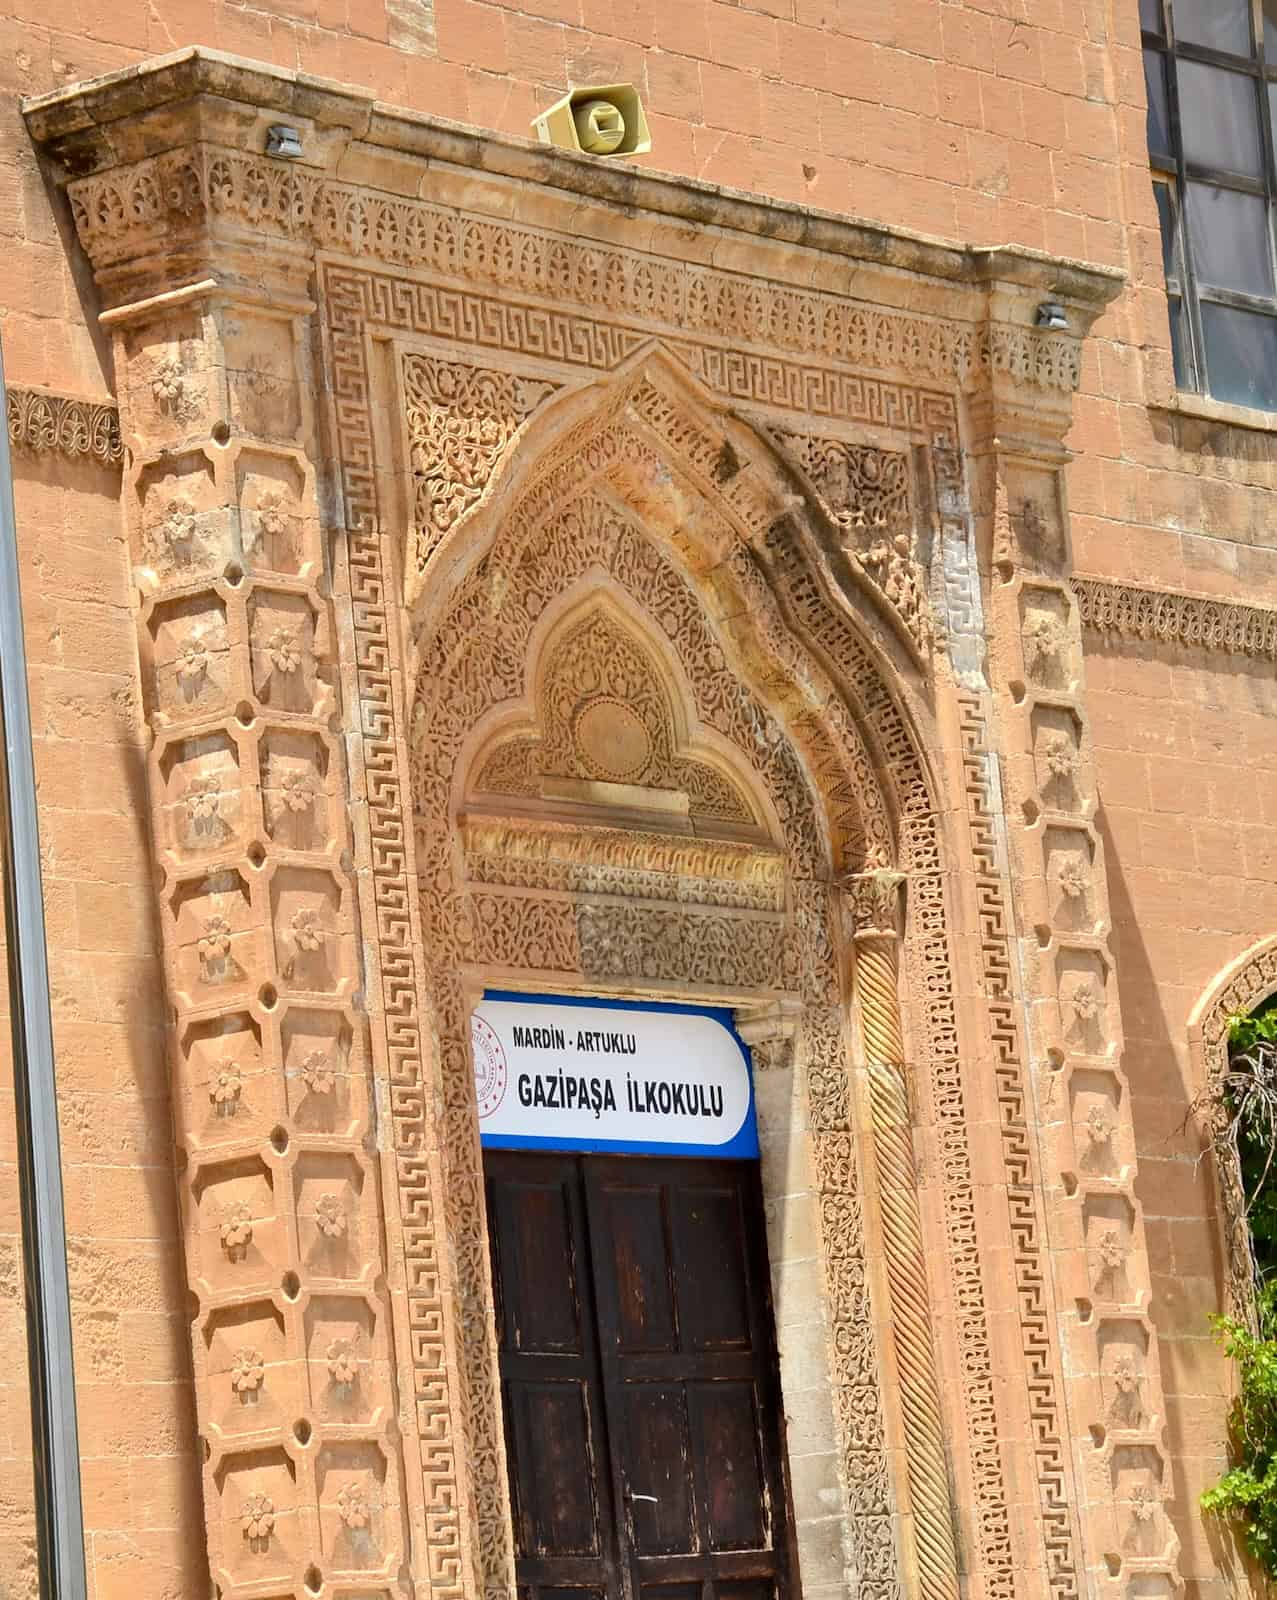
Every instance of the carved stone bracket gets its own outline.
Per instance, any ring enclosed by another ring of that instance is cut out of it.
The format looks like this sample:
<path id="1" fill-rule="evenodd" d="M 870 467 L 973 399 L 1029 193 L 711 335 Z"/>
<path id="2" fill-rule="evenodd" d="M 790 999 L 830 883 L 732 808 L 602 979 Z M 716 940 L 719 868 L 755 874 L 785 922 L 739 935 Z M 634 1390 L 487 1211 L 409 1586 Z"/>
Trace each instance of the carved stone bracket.
<path id="1" fill-rule="evenodd" d="M 796 997 L 784 997 L 763 1005 L 736 1011 L 736 1028 L 742 1039 L 749 1045 L 755 1070 L 762 1071 L 787 1069 L 793 1065 L 794 1044 L 802 1019 L 802 1002 Z"/>

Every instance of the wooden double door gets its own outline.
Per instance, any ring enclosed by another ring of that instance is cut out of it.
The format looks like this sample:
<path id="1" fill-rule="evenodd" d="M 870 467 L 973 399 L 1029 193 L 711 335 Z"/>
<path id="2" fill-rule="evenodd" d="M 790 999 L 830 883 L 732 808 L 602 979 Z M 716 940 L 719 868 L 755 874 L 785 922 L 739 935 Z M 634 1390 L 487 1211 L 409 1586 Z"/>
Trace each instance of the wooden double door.
<path id="1" fill-rule="evenodd" d="M 757 1163 L 488 1151 L 484 1163 L 520 1600 L 789 1600 L 795 1590 L 783 1433 Z"/>

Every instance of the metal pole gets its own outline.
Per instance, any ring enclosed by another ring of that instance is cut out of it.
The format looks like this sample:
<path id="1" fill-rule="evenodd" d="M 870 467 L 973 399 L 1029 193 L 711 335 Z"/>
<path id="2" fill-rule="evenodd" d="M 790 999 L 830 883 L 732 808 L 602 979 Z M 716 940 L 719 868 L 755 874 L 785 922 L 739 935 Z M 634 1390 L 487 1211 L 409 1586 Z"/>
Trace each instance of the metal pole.
<path id="1" fill-rule="evenodd" d="M 36 1521 L 41 1600 L 86 1600 L 86 1577 L 63 1197 L 34 772 L 3 361 L 0 350 L 0 731 L 3 735 L 0 829 L 26 1300 Z"/>

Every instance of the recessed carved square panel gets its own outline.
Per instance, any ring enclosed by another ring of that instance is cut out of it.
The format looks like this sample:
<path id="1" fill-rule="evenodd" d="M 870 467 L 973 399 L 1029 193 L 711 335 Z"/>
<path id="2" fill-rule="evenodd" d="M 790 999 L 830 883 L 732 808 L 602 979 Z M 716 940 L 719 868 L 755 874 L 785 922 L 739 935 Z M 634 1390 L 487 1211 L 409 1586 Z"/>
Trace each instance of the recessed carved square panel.
<path id="1" fill-rule="evenodd" d="M 1097 1337 L 1105 1420 L 1110 1430 L 1138 1430 L 1148 1427 L 1151 1421 L 1147 1402 L 1149 1335 L 1142 1323 L 1133 1320 L 1105 1319 L 1100 1326 Z"/>
<path id="2" fill-rule="evenodd" d="M 1135 1286 L 1130 1270 L 1130 1260 L 1134 1246 L 1134 1211 L 1130 1200 L 1124 1194 L 1088 1194 L 1083 1201 L 1083 1222 L 1092 1291 L 1098 1301 L 1124 1303 L 1132 1299 Z"/>
<path id="3" fill-rule="evenodd" d="M 316 1481 L 322 1545 L 326 1564 L 335 1572 L 357 1572 L 384 1567 L 397 1551 L 397 1501 L 394 1478 L 387 1473 L 385 1457 L 373 1445 L 354 1442 L 327 1444 L 316 1462 Z M 393 1530 L 391 1547 L 387 1546 L 387 1530 Z"/>
<path id="4" fill-rule="evenodd" d="M 283 1096 L 278 1072 L 264 1061 L 259 1026 L 247 1012 L 236 1012 L 192 1022 L 182 1033 L 183 1075 L 182 1137 L 192 1148 L 207 1148 L 254 1138 L 265 1139 L 281 1116 Z"/>
<path id="5" fill-rule="evenodd" d="M 1079 787 L 1082 772 L 1081 725 L 1075 713 L 1067 709 L 1042 705 L 1034 708 L 1031 721 L 1037 787 L 1044 806 L 1049 809 L 1069 812 L 1080 811 L 1084 797 Z"/>
<path id="6" fill-rule="evenodd" d="M 200 1168 L 192 1183 L 198 1276 L 217 1293 L 267 1292 L 276 1286 L 289 1256 L 286 1220 L 278 1215 L 275 1173 L 260 1160 L 251 1156 Z"/>
<path id="7" fill-rule="evenodd" d="M 202 453 L 193 453 L 144 470 L 138 480 L 140 536 L 135 542 L 135 559 L 144 580 L 151 584 L 165 580 L 184 581 L 202 575 L 219 576 L 239 554 L 230 512 L 218 496 L 210 463 Z"/>
<path id="8" fill-rule="evenodd" d="M 1021 641 L 1025 670 L 1031 683 L 1039 687 L 1063 692 L 1072 688 L 1077 671 L 1077 652 L 1070 626 L 1069 601 L 1063 591 L 1026 586 L 1021 593 Z"/>
<path id="9" fill-rule="evenodd" d="M 1083 1176 L 1117 1178 L 1121 1176 L 1124 1161 L 1128 1160 L 1128 1127 L 1121 1103 L 1121 1085 L 1113 1072 L 1076 1067 L 1070 1075 L 1069 1086 L 1077 1166 Z"/>
<path id="10" fill-rule="evenodd" d="M 301 403 L 292 319 L 257 314 L 240 306 L 227 307 L 222 314 L 222 333 L 232 420 L 240 431 L 265 439 L 296 440 L 301 422 Z"/>
<path id="11" fill-rule="evenodd" d="M 348 1135 L 367 1112 L 364 1062 L 353 1059 L 353 1031 L 349 1020 L 340 1012 L 290 1005 L 281 1025 L 284 1072 L 290 1118 L 300 1131 Z"/>
<path id="12" fill-rule="evenodd" d="M 262 737 L 260 748 L 261 793 L 266 830 L 276 842 L 289 848 L 306 851 L 321 851 L 330 843 L 329 749 L 323 739 L 316 734 L 272 730 Z"/>
<path id="13" fill-rule="evenodd" d="M 335 992 L 345 978 L 354 978 L 347 969 L 351 956 L 341 889 L 331 873 L 290 866 L 279 868 L 272 877 L 270 891 L 277 967 L 282 981 L 291 989 L 321 993 Z"/>
<path id="14" fill-rule="evenodd" d="M 311 1295 L 304 1314 L 311 1408 L 317 1417 L 337 1423 L 367 1422 L 376 1406 L 388 1403 L 386 1360 L 377 1342 L 376 1318 L 372 1309 L 362 1297 L 321 1294 Z"/>
<path id="15" fill-rule="evenodd" d="M 1093 932 L 1097 925 L 1097 917 L 1094 846 L 1088 834 L 1081 829 L 1048 827 L 1042 836 L 1047 897 L 1052 929 L 1085 933 Z"/>
<path id="16" fill-rule="evenodd" d="M 281 1449 L 264 1449 L 233 1454 L 221 1461 L 214 1475 L 219 1494 L 222 1522 L 222 1550 L 227 1578 L 236 1584 L 253 1586 L 287 1580 L 308 1559 L 300 1520 L 295 1466 Z"/>
<path id="17" fill-rule="evenodd" d="M 1114 1448 L 1110 1464 L 1113 1498 L 1123 1554 L 1130 1557 L 1154 1557 L 1162 1554 L 1171 1535 L 1163 1505 L 1163 1463 L 1159 1452 L 1151 1445 L 1123 1445 Z"/>
<path id="18" fill-rule="evenodd" d="M 129 416 L 133 427 L 158 444 L 189 437 L 206 424 L 210 408 L 210 390 L 212 382 L 207 349 L 197 315 L 175 312 L 161 322 L 148 324 L 126 337 L 127 362 L 125 369 Z"/>
<path id="19" fill-rule="evenodd" d="M 250 572 L 272 572 L 298 574 L 318 567 L 318 521 L 303 501 L 306 484 L 305 476 L 296 461 L 286 454 L 277 455 L 245 447 L 241 449 L 236 464 L 241 544 L 245 565 Z"/>
<path id="20" fill-rule="evenodd" d="M 249 987 L 261 943 L 248 884 L 238 870 L 224 869 L 178 884 L 169 902 L 176 925 L 176 974 L 179 987 L 196 1004 L 219 1003 L 223 996 Z"/>
<path id="21" fill-rule="evenodd" d="M 293 1172 L 299 1251 L 307 1271 L 317 1279 L 357 1280 L 368 1276 L 376 1266 L 376 1254 L 370 1247 L 375 1239 L 374 1222 L 364 1209 L 364 1173 L 359 1163 L 347 1156 L 305 1152 L 298 1156 Z"/>
<path id="22" fill-rule="evenodd" d="M 304 1375 L 299 1362 L 289 1358 L 288 1342 L 282 1313 L 268 1301 L 213 1310 L 201 1329 L 205 1345 L 210 1419 L 226 1437 L 291 1427 L 304 1410 Z"/>
<path id="23" fill-rule="evenodd" d="M 1109 977 L 1107 963 L 1099 951 L 1062 947 L 1057 956 L 1057 983 L 1062 1032 L 1066 1045 L 1078 1054 L 1105 1055 L 1110 1047 L 1109 995 L 1108 991 Z"/>
<path id="24" fill-rule="evenodd" d="M 316 612 L 305 596 L 257 589 L 250 602 L 250 631 L 253 690 L 261 704 L 273 711 L 319 714 L 327 707 L 331 697 L 327 684 L 321 680 L 316 655 Z"/>
<path id="25" fill-rule="evenodd" d="M 230 708 L 236 692 L 225 606 L 215 595 L 207 594 L 160 602 L 152 608 L 145 624 L 150 644 L 149 670 L 146 680 L 148 709 L 159 713 L 166 720 L 177 722 L 211 715 Z"/>
<path id="26" fill-rule="evenodd" d="M 158 761 L 165 786 L 163 808 L 167 844 L 186 857 L 217 853 L 234 840 L 241 824 L 242 804 L 238 746 L 228 733 L 214 733 L 197 738 L 170 742 L 163 750 Z"/>

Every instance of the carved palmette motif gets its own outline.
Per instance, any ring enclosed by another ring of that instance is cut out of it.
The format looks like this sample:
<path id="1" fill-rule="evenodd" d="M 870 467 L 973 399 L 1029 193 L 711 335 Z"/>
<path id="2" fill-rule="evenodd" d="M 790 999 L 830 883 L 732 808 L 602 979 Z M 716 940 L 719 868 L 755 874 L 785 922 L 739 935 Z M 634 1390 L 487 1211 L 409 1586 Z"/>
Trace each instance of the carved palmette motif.
<path id="1" fill-rule="evenodd" d="M 120 467 L 124 456 L 117 409 L 113 403 L 87 401 L 12 385 L 7 390 L 9 440 L 14 449 L 36 454 L 53 453 L 73 459 L 90 458 L 107 467 Z"/>
<path id="2" fill-rule="evenodd" d="M 1277 609 L 1244 605 L 1203 596 L 1172 592 L 1092 578 L 1077 577 L 1071 583 L 1082 626 L 1098 634 L 1137 639 L 1167 645 L 1238 653 L 1271 660 L 1277 658 Z"/>

